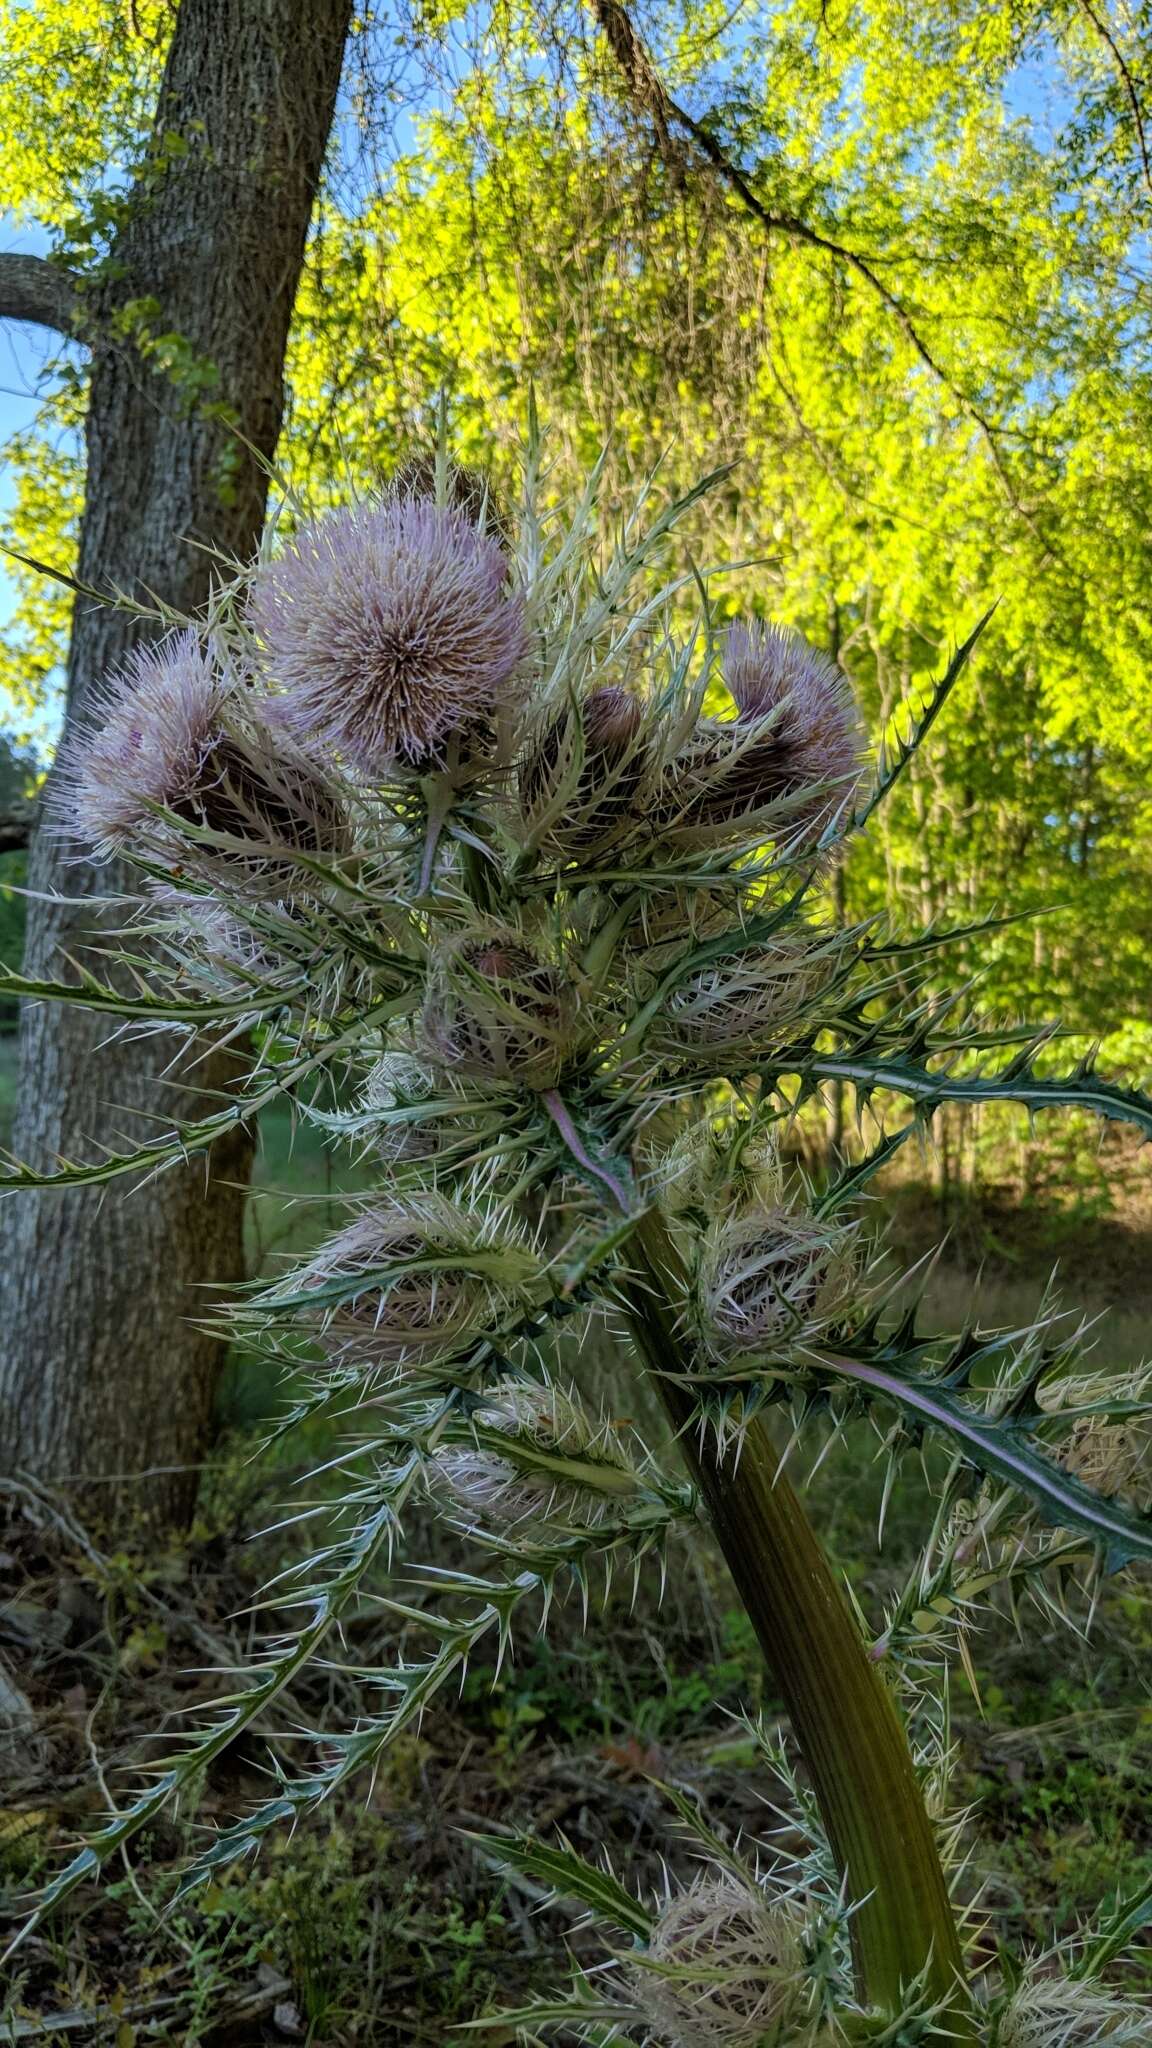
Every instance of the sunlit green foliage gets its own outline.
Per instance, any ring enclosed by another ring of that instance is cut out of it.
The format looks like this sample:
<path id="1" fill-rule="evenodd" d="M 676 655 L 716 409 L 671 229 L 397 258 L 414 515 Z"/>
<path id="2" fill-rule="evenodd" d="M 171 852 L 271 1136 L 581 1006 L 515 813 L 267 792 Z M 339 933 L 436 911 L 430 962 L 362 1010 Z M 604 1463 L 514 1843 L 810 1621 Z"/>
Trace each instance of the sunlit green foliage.
<path id="1" fill-rule="evenodd" d="M 1147 1010 L 1151 836 L 1143 799 L 1152 747 L 1145 710 L 1149 624 L 1146 535 L 1152 522 L 1146 227 L 1149 187 L 1124 76 L 1087 14 L 1047 5 L 912 9 L 902 0 L 830 8 L 805 0 L 735 15 L 694 0 L 635 11 L 672 98 L 717 136 L 773 219 L 798 223 L 849 257 L 754 219 L 682 134 L 668 163 L 584 11 L 545 17 L 514 0 L 427 12 L 398 84 L 415 124 L 375 136 L 379 175 L 351 174 L 356 122 L 347 120 L 298 309 L 290 367 L 294 410 L 281 461 L 315 502 L 386 473 L 442 385 L 454 394 L 459 452 L 503 460 L 532 378 L 563 448 L 556 487 L 606 439 L 619 492 L 664 449 L 670 488 L 721 458 L 742 462 L 727 490 L 700 512 L 689 540 L 699 562 L 758 558 L 757 601 L 841 650 L 877 725 L 994 599 L 999 609 L 946 732 L 845 879 L 850 916 L 887 902 L 934 914 L 1024 902 L 1060 913 L 999 935 L 987 971 L 989 995 L 1007 1008 L 1044 1005 L 1088 1032 L 1106 1012 L 1138 1024 Z M 59 6 L 46 24 L 13 5 L 0 108 L 28 104 L 30 77 L 48 78 L 49 154 L 21 122 L 0 121 L 7 192 L 76 249 L 100 244 L 117 168 L 137 146 L 166 10 L 109 12 L 101 36 Z M 80 485 L 53 407 L 34 448 L 21 452 L 12 543 L 43 560 L 67 557 Z M 22 707 L 49 685 L 67 621 L 58 593 L 28 578 L 0 655 L 0 678 Z M 752 578 L 731 577 L 716 594 L 746 604 Z M 1139 73 L 1139 8 L 1122 41 Z M 1130 1028 L 1124 1055 L 1147 1058 Z"/>

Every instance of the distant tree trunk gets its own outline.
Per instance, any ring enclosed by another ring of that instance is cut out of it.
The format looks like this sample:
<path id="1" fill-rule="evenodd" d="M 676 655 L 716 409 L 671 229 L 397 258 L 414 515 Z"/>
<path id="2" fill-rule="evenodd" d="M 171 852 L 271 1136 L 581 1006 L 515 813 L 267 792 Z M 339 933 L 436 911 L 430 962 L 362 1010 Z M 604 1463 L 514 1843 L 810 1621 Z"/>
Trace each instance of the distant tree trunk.
<path id="1" fill-rule="evenodd" d="M 87 485 L 77 576 L 100 591 L 154 592 L 185 612 L 205 602 L 214 572 L 209 550 L 246 559 L 263 527 L 268 478 L 250 447 L 270 459 L 282 425 L 285 344 L 334 108 L 352 0 L 181 0 L 158 102 L 153 139 L 107 271 L 74 300 L 55 267 L 0 256 L 0 313 L 61 326 L 78 319 L 93 350 L 87 429 Z M 134 1511 L 159 1524 L 191 1513 L 220 1361 L 220 1341 L 194 1327 L 215 1284 L 239 1277 L 250 1140 L 239 1134 L 203 1162 L 164 1174 L 127 1193 L 79 1189 L 16 1196 L 0 1212 L 0 1461 L 47 1478 L 105 1478 L 90 1496 L 106 1518 Z M 70 1008 L 25 1006 L 14 1152 L 39 1168 L 142 1140 L 159 1116 L 204 1114 L 228 1076 L 225 1057 L 171 1067 L 178 1045 L 168 1036 L 105 1043 L 108 1025 Z M 58 977 L 108 920 L 90 900 L 131 882 L 39 831 L 31 859 L 30 887 L 80 901 L 31 903 L 27 972 Z M 91 687 L 147 630 L 125 612 L 76 600 L 68 665 L 68 714 L 72 719 Z M 149 343 L 160 335 L 181 338 L 167 361 Z"/>

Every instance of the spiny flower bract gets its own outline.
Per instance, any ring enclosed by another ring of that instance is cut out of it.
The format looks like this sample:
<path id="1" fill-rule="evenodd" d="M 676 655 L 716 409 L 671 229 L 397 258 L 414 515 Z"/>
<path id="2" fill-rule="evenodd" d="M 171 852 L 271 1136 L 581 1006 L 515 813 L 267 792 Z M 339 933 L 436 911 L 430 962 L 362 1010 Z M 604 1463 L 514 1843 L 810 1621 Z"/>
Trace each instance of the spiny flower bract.
<path id="1" fill-rule="evenodd" d="M 646 1955 L 635 1965 L 634 1990 L 637 2001 L 650 2019 L 657 2039 L 669 2048 L 757 2048 L 800 2012 L 808 1993 L 801 1925 L 796 1909 L 785 1900 L 772 1900 L 754 1884 L 726 1875 L 701 1877 L 690 1889 L 671 1898 L 657 1920 Z"/>
<path id="2" fill-rule="evenodd" d="M 511 539 L 510 522 L 487 474 L 474 467 L 449 461 L 444 465 L 442 483 L 436 456 L 432 454 L 418 454 L 407 458 L 389 481 L 387 495 L 396 500 L 418 500 L 444 504 L 467 517 L 473 525 L 507 547 Z"/>
<path id="3" fill-rule="evenodd" d="M 459 934 L 441 946 L 432 963 L 421 1020 L 423 1044 L 432 1063 L 454 1077 L 538 1091 L 553 1087 L 574 1048 L 579 1008 L 575 992 L 558 959 L 548 957 L 514 927 L 497 927 Z"/>
<path id="4" fill-rule="evenodd" d="M 1045 1974 L 1035 1965 L 1029 1969 L 999 2017 L 993 2036 L 994 2048 L 1101 2048 L 1146 2048 L 1152 2037 L 1152 2008 L 1129 2001 L 1096 1981 L 1073 1979 L 1060 1974 Z"/>
<path id="5" fill-rule="evenodd" d="M 690 977 L 671 993 L 649 1036 L 652 1046 L 678 1060 L 709 1065 L 734 1057 L 747 1067 L 779 1046 L 836 973 L 835 953 L 815 934 L 798 927 L 755 950 L 719 962 Z"/>
<path id="6" fill-rule="evenodd" d="M 443 1491 L 464 1518 L 479 1523 L 593 1526 L 602 1519 L 611 1499 L 635 1493 L 638 1481 L 624 1449 L 608 1423 L 598 1427 L 577 1393 L 559 1386 L 510 1377 L 493 1384 L 471 1417 L 477 1440 L 472 1444 L 451 1445 L 439 1453 L 435 1469 Z"/>
<path id="7" fill-rule="evenodd" d="M 520 770 L 520 797 L 530 822 L 541 821 L 547 838 L 568 858 L 585 854 L 627 819 L 645 770 L 643 705 L 633 692 L 618 684 L 601 684 L 577 707 L 567 707 L 529 747 Z"/>
<path id="8" fill-rule="evenodd" d="M 670 833 L 720 835 L 740 830 L 743 821 L 761 818 L 764 830 L 783 845 L 810 849 L 833 818 L 849 804 L 863 765 L 865 741 L 850 685 L 837 665 L 787 628 L 736 623 L 728 629 L 723 656 L 723 677 L 738 709 L 735 720 L 702 718 L 665 779 L 658 801 Z"/>

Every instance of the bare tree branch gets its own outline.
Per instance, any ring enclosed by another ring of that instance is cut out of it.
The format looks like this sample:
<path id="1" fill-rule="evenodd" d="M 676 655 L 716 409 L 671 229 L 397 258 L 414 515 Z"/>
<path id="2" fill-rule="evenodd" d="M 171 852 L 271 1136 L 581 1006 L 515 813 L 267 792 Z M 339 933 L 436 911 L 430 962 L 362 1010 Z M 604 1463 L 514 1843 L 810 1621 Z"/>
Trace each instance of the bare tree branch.
<path id="1" fill-rule="evenodd" d="M 1148 192 L 1152 196 L 1152 172 L 1146 126 L 1140 99 L 1131 70 L 1116 38 L 1105 19 L 1100 16 L 1088 0 L 1079 0 L 1080 9 L 1111 53 L 1129 103 L 1137 138 L 1142 168 L 1143 181 Z"/>
<path id="2" fill-rule="evenodd" d="M 1000 449 L 1000 429 L 954 379 L 933 352 L 900 297 L 882 280 L 872 260 L 791 213 L 775 211 L 764 204 L 714 132 L 671 98 L 621 0 L 590 0 L 591 9 L 615 57 L 634 104 L 651 119 L 661 150 L 674 176 L 683 178 L 685 155 L 671 132 L 677 127 L 707 160 L 716 176 L 736 194 L 744 207 L 766 231 L 826 253 L 859 277 L 884 305 L 920 361 L 980 431 L 1010 504 L 1026 525 L 1046 556 L 1061 560 L 1060 552 L 1049 538 L 1041 533 L 1031 512 L 1022 503 Z"/>
<path id="3" fill-rule="evenodd" d="M 39 256 L 14 253 L 0 253 L 0 318 L 32 322 L 69 336 L 74 331 L 79 304 L 76 280 L 66 269 Z"/>
<path id="4" fill-rule="evenodd" d="M 828 253 L 856 273 L 884 303 L 920 360 L 989 437 L 996 430 L 966 394 L 959 390 L 929 348 L 900 298 L 887 286 L 866 257 L 790 213 L 775 211 L 765 205 L 713 132 L 671 98 L 621 0 L 592 0 L 593 11 L 611 48 L 635 102 L 650 115 L 663 148 L 667 151 L 673 125 L 689 136 L 722 181 L 735 192 L 746 209 L 769 231 Z M 682 158 L 672 145 L 677 169 L 683 169 Z"/>

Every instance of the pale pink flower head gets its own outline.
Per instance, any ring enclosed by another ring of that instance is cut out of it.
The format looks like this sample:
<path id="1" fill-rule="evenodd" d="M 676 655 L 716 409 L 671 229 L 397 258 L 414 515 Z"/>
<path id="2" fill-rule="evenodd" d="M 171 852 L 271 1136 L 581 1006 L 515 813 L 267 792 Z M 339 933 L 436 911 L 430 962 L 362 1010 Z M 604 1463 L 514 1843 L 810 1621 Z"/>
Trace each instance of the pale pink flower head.
<path id="1" fill-rule="evenodd" d="M 398 763 L 427 768 L 443 760 L 446 743 L 454 735 L 479 737 L 502 702 L 527 649 L 523 600 L 506 589 L 507 562 L 501 547 L 458 509 L 408 495 L 348 509 L 302 528 L 277 559 L 258 571 L 251 598 L 251 616 L 288 725 L 302 740 L 319 739 L 367 776 L 380 775 Z"/>
<path id="2" fill-rule="evenodd" d="M 59 767 L 59 788 L 54 807 L 60 820 L 104 858 L 111 858 L 148 822 L 156 806 L 176 810 L 199 785 L 205 761 L 221 739 L 227 686 L 196 632 L 183 630 L 132 650 L 121 669 L 86 703 L 80 729 L 63 744 Z"/>
<path id="3" fill-rule="evenodd" d="M 746 785 L 751 777 L 760 803 L 813 788 L 823 792 L 812 808 L 808 823 L 825 822 L 850 798 L 858 780 L 865 751 L 865 738 L 848 679 L 833 659 L 813 648 L 799 633 L 780 625 L 736 623 L 728 629 L 723 656 L 723 678 L 737 706 L 739 723 L 772 719 L 765 736 L 742 756 L 740 782 Z"/>
<path id="4" fill-rule="evenodd" d="M 275 871 L 285 889 L 295 886 L 290 854 L 337 855 L 348 849 L 348 827 L 340 797 L 325 774 L 284 735 L 276 735 L 254 715 L 251 697 L 190 629 L 135 650 L 85 716 L 81 730 L 64 745 L 57 809 L 66 824 L 106 859 L 134 841 L 169 856 L 175 846 L 184 861 L 202 871 L 240 877 Z M 179 825 L 156 816 L 159 808 L 192 827 L 226 836 L 234 846 L 220 851 L 182 837 Z"/>

